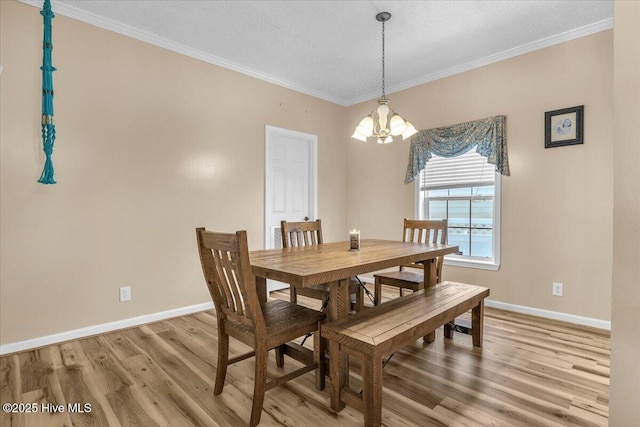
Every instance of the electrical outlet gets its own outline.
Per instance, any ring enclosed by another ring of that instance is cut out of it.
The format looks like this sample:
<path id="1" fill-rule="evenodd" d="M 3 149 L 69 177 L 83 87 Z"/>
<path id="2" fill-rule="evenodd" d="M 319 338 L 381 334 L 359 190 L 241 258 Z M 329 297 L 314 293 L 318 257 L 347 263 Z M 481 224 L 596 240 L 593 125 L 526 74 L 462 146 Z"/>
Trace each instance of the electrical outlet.
<path id="1" fill-rule="evenodd" d="M 131 288 L 127 286 L 128 287 L 123 287 L 119 288 L 119 298 L 120 302 L 124 302 L 132 300 L 131 299 Z"/>
<path id="2" fill-rule="evenodd" d="M 553 282 L 552 287 L 552 295 L 557 296 L 563 296 L 563 284 L 558 282 Z"/>

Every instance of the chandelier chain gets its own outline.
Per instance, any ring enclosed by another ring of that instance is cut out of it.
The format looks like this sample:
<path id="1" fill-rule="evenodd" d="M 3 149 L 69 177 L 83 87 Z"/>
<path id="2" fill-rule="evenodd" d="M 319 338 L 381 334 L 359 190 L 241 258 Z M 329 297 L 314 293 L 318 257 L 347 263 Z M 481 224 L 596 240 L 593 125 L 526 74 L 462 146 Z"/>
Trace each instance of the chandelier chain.
<path id="1" fill-rule="evenodd" d="M 382 99 L 386 98 L 385 89 L 385 23 L 386 22 L 382 21 Z"/>

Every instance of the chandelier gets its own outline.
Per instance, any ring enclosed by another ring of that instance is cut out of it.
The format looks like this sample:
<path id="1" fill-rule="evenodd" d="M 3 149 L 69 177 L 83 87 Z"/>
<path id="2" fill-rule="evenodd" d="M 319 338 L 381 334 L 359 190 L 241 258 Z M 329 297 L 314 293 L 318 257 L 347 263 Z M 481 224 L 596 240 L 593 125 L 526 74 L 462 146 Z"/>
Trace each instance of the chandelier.
<path id="1" fill-rule="evenodd" d="M 391 18 L 391 14 L 387 12 L 381 12 L 376 15 L 376 20 L 382 23 L 382 97 L 377 101 L 379 105 L 378 108 L 362 119 L 356 128 L 352 136 L 354 138 L 366 142 L 368 137 L 376 137 L 379 144 L 386 144 L 393 141 L 393 136 L 402 136 L 403 141 L 418 132 L 414 126 L 388 107 L 389 100 L 386 98 L 385 91 L 385 22 Z"/>

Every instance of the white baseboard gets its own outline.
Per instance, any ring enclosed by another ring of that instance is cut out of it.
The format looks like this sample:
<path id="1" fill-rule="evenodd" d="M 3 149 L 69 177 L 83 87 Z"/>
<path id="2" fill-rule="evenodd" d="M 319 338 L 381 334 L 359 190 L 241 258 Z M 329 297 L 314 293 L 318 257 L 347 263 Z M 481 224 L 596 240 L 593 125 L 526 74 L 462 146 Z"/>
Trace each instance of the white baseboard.
<path id="1" fill-rule="evenodd" d="M 17 342 L 0 345 L 0 355 L 3 355 L 37 348 L 66 341 L 73 340 L 141 325 L 190 314 L 202 311 L 213 309 L 213 303 L 209 302 L 145 315 L 135 317 L 77 329 L 69 331 Z"/>
<path id="2" fill-rule="evenodd" d="M 611 331 L 611 322 L 599 319 L 585 317 L 526 306 L 517 305 L 488 299 L 485 302 L 485 306 L 523 314 L 526 314 L 549 319 L 562 321 L 596 328 Z M 373 284 L 374 282 L 373 277 L 363 276 L 358 277 L 365 283 Z"/>
<path id="3" fill-rule="evenodd" d="M 485 302 L 485 306 L 514 312 L 518 313 L 531 315 L 539 317 L 592 327 L 605 330 L 611 330 L 611 322 L 599 319 L 591 318 L 553 311 L 531 307 L 512 304 L 487 299 Z"/>
<path id="4" fill-rule="evenodd" d="M 18 342 L 0 345 L 0 355 L 24 351 L 62 342 L 86 337 L 155 322 L 166 319 L 190 314 L 202 311 L 213 309 L 213 303 L 209 302 L 180 308 L 92 326 Z M 603 320 L 585 317 L 526 306 L 511 304 L 493 300 L 486 300 L 485 305 L 489 307 L 561 321 L 607 330 L 611 330 L 611 322 Z M 364 283 L 373 283 L 373 279 L 365 276 L 359 276 Z"/>

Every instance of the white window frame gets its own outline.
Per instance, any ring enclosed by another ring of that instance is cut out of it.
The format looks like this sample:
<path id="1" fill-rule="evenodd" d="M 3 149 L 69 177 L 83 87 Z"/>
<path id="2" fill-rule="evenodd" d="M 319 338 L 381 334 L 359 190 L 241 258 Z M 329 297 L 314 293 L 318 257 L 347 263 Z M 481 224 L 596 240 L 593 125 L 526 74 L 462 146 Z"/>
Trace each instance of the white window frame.
<path id="1" fill-rule="evenodd" d="M 444 264 L 454 266 L 496 271 L 500 269 L 501 249 L 501 174 L 495 171 L 494 193 L 493 226 L 493 258 L 489 260 L 482 258 L 452 254 L 446 255 L 444 259 Z M 420 174 L 415 178 L 415 218 L 421 218 L 421 205 Z"/>

